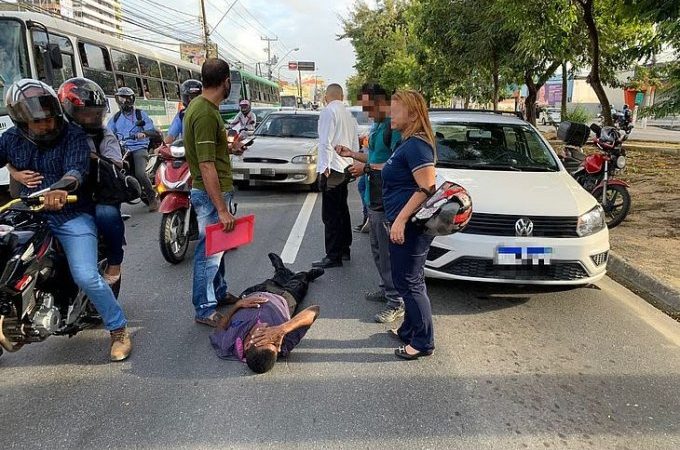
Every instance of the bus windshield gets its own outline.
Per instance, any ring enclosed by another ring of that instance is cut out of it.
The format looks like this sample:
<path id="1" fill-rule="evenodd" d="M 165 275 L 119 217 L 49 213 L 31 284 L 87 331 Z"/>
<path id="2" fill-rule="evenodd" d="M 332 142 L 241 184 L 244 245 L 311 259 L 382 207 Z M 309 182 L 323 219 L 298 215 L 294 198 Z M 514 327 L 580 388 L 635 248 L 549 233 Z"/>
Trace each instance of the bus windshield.
<path id="1" fill-rule="evenodd" d="M 0 116 L 8 113 L 4 103 L 6 89 L 14 82 L 20 79 L 29 77 L 26 51 L 25 36 L 22 23 L 16 20 L 2 18 L 0 21 Z"/>

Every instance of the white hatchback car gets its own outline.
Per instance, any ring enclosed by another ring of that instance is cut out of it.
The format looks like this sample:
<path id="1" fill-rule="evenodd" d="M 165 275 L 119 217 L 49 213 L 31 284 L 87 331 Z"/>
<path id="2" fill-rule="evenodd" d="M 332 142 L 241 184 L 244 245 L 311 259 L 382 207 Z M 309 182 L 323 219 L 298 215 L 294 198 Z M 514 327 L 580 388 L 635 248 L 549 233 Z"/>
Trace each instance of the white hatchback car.
<path id="1" fill-rule="evenodd" d="M 594 282 L 605 276 L 609 250 L 609 237 L 603 210 L 595 199 L 570 176 L 549 144 L 531 125 L 515 116 L 484 112 L 442 110 L 431 112 L 430 117 L 438 139 L 437 183 L 447 180 L 455 182 L 469 190 L 473 204 L 473 214 L 470 222 L 463 232 L 434 239 L 427 259 L 426 275 L 439 278 L 500 283 L 558 285 L 580 285 Z"/>

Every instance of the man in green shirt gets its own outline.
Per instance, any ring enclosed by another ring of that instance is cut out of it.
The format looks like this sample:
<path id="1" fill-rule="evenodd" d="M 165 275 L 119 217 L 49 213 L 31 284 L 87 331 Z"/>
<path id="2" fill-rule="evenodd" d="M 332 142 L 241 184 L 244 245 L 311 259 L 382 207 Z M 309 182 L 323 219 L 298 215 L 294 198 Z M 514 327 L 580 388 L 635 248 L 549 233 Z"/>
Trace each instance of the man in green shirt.
<path id="1" fill-rule="evenodd" d="M 217 305 L 229 297 L 227 293 L 227 284 L 223 275 L 223 252 L 206 257 L 205 240 L 205 229 L 207 225 L 221 223 L 225 231 L 233 230 L 235 219 L 230 209 L 233 199 L 233 184 L 228 143 L 223 120 L 219 113 L 219 104 L 228 97 L 231 89 L 229 64 L 225 61 L 220 59 L 209 59 L 203 64 L 201 73 L 203 85 L 202 95 L 191 101 L 183 119 L 185 151 L 193 182 L 191 194 L 191 202 L 198 220 L 199 240 L 195 250 L 192 299 L 195 310 L 195 322 L 215 327 L 222 316 L 216 312 Z M 231 150 L 233 154 L 241 154 L 243 147 L 237 143 Z"/>
<path id="2" fill-rule="evenodd" d="M 382 184 L 381 171 L 384 164 L 390 157 L 401 139 L 400 132 L 391 129 L 390 110 L 390 99 L 384 88 L 377 84 L 364 84 L 361 93 L 361 102 L 363 109 L 374 120 L 375 124 L 370 133 L 369 138 L 368 153 L 353 152 L 344 148 L 338 150 L 341 156 L 351 157 L 356 161 L 350 170 L 354 176 L 368 175 L 368 181 L 364 201 L 368 206 L 369 233 L 373 257 L 381 279 L 380 290 L 366 295 L 367 300 L 385 302 L 385 308 L 374 316 L 375 321 L 381 323 L 390 323 L 404 316 L 404 305 L 403 300 L 394 286 L 392 279 L 389 251 L 389 224 L 385 217 L 384 209 L 382 205 Z"/>

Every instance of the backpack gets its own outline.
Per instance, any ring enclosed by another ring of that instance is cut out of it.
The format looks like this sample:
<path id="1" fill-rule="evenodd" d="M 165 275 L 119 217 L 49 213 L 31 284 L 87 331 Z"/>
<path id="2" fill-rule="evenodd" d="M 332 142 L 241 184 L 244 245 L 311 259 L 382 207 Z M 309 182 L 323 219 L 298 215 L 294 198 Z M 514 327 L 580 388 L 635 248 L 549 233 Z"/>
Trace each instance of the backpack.
<path id="1" fill-rule="evenodd" d="M 90 173 L 90 185 L 92 186 L 93 200 L 97 203 L 112 205 L 117 205 L 124 202 L 131 202 L 141 197 L 141 187 L 137 179 L 127 174 L 125 169 L 121 168 L 108 158 L 100 154 L 101 137 L 97 139 L 93 139 L 97 157 L 91 160 Z"/>
<path id="2" fill-rule="evenodd" d="M 135 114 L 137 122 L 136 121 L 136 126 L 142 128 L 146 125 L 146 123 L 143 118 L 141 110 L 135 108 Z M 114 127 L 122 113 L 120 110 L 114 114 L 113 119 Z"/>

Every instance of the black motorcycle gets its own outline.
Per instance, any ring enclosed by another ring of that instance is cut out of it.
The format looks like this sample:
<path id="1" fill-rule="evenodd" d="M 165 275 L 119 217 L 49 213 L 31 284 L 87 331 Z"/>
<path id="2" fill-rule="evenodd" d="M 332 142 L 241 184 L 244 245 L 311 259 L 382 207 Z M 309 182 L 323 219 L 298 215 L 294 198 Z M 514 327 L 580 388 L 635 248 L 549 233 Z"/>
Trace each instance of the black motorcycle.
<path id="1" fill-rule="evenodd" d="M 101 323 L 101 318 L 87 297 L 75 284 L 70 273 L 65 255 L 49 229 L 46 218 L 40 213 L 44 207 L 44 194 L 52 190 L 72 190 L 74 186 L 66 181 L 59 181 L 47 189 L 11 201 L 0 208 L 0 265 L 3 269 L 0 278 L 0 356 L 4 350 L 15 352 L 26 344 L 42 341 L 52 335 L 72 336 L 84 329 Z M 67 199 L 68 204 L 76 202 L 78 197 L 69 195 Z M 116 297 L 120 285 L 112 286 Z M 101 258 L 100 271 L 105 267 Z"/>

